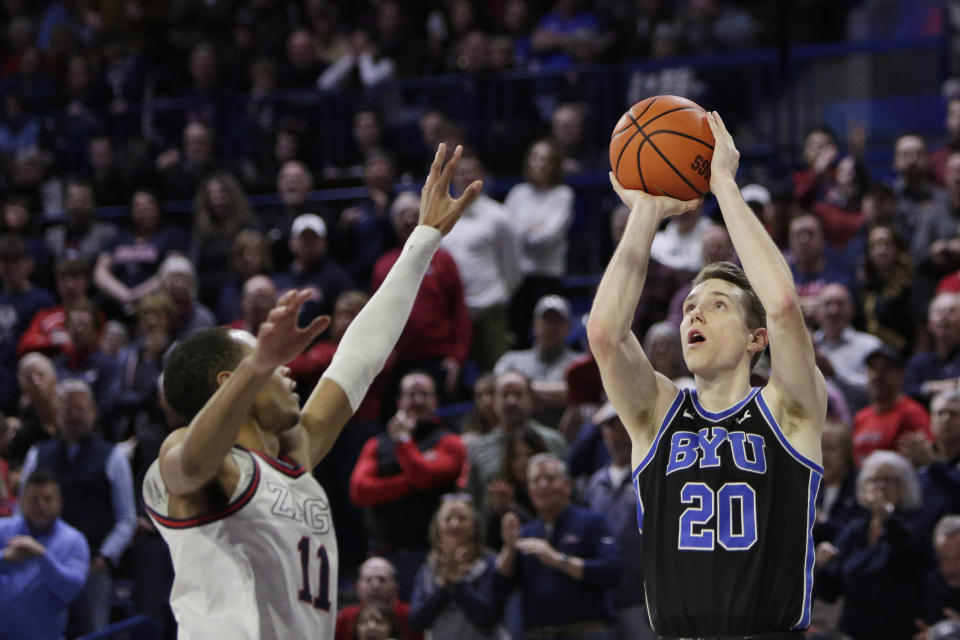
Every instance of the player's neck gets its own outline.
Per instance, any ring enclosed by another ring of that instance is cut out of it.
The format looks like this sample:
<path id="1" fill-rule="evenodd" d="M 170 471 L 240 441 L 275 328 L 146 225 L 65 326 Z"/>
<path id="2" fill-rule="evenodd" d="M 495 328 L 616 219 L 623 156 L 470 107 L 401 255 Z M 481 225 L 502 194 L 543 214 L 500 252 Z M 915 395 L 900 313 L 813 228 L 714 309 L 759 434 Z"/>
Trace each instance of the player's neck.
<path id="1" fill-rule="evenodd" d="M 748 368 L 739 368 L 734 371 L 726 371 L 719 374 L 708 375 L 694 374 L 699 404 L 705 409 L 712 412 L 720 412 L 736 404 L 746 397 L 751 388 Z"/>
<path id="2" fill-rule="evenodd" d="M 277 457 L 280 452 L 279 440 L 276 434 L 269 432 L 258 427 L 253 420 L 248 419 L 241 428 L 236 441 L 237 444 L 248 449 L 256 450 L 266 454 L 272 457 Z"/>

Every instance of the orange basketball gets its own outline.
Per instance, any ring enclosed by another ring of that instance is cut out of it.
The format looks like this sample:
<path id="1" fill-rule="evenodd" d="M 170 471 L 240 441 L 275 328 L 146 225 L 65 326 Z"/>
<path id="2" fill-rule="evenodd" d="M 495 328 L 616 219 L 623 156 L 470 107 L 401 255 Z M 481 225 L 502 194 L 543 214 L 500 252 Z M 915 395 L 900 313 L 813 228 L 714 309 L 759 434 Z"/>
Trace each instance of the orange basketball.
<path id="1" fill-rule="evenodd" d="M 683 200 L 698 199 L 709 190 L 710 171 L 714 142 L 704 109 L 689 99 L 672 95 L 661 95 L 647 98 L 635 104 L 621 117 L 613 131 L 609 148 L 611 167 L 619 182 L 628 189 L 639 189 L 654 195 L 664 195 Z"/>

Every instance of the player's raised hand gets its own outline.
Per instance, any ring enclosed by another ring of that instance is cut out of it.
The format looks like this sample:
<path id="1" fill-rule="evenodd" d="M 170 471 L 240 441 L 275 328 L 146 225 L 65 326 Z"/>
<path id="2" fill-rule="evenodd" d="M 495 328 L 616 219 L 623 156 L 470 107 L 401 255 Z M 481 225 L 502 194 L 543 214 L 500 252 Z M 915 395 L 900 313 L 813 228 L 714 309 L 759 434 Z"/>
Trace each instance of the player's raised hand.
<path id="1" fill-rule="evenodd" d="M 735 145 L 733 138 L 725 126 L 719 114 L 715 111 L 708 112 L 706 117 L 714 137 L 714 149 L 711 164 L 711 174 L 710 181 L 711 191 L 716 192 L 720 185 L 734 179 L 738 168 L 740 155 Z"/>
<path id="2" fill-rule="evenodd" d="M 280 297 L 259 329 L 252 360 L 259 371 L 271 371 L 278 366 L 288 362 L 300 353 L 319 335 L 330 325 L 331 317 L 326 315 L 316 318 L 305 328 L 297 327 L 297 319 L 300 308 L 312 295 L 311 290 L 291 290 Z"/>
<path id="3" fill-rule="evenodd" d="M 462 147 L 458 145 L 449 160 L 445 164 L 446 152 L 446 145 L 442 142 L 439 146 L 425 183 L 421 191 L 421 203 L 419 224 L 434 227 L 445 235 L 450 231 L 463 212 L 476 198 L 482 187 L 482 181 L 476 180 L 468 186 L 458 198 L 452 198 L 450 194 L 451 179 L 462 155 Z"/>
<path id="4" fill-rule="evenodd" d="M 609 172 L 611 184 L 623 203 L 629 207 L 631 211 L 638 210 L 644 213 L 649 212 L 661 219 L 690 211 L 699 207 L 703 202 L 702 198 L 684 201 L 666 196 L 654 196 L 641 190 L 628 189 L 621 185 L 613 172 Z"/>

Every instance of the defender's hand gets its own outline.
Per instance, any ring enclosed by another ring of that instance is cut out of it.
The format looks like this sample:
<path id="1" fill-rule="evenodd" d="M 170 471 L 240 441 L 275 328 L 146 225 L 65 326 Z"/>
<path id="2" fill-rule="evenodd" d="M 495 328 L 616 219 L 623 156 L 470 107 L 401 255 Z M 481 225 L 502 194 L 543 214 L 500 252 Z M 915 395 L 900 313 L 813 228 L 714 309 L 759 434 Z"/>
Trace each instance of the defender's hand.
<path id="1" fill-rule="evenodd" d="M 444 165 L 446 154 L 446 144 L 440 143 L 425 183 L 421 191 L 421 203 L 419 224 L 434 227 L 444 235 L 450 231 L 463 212 L 476 198 L 482 187 L 482 181 L 476 180 L 467 187 L 459 197 L 455 199 L 450 196 L 450 185 L 453 174 L 462 154 L 462 147 L 458 145 L 449 161 Z"/>

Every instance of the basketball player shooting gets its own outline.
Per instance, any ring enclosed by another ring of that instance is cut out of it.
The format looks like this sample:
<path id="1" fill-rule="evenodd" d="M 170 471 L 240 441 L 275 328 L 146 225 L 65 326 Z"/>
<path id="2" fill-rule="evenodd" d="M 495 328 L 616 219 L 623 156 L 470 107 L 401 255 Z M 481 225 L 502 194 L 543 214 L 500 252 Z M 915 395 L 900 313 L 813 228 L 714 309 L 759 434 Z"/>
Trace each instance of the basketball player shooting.
<path id="1" fill-rule="evenodd" d="M 457 200 L 449 196 L 449 184 L 462 152 L 459 146 L 445 165 L 446 149 L 441 143 L 423 188 L 419 222 L 382 286 L 350 325 L 332 362 L 301 410 L 288 369 L 283 365 L 307 347 L 330 323 L 329 317 L 317 318 L 305 328 L 297 328 L 297 313 L 311 292 L 293 290 L 280 298 L 255 337 L 248 333 L 220 328 L 203 331 L 183 341 L 170 356 L 164 370 L 164 392 L 172 408 L 190 424 L 169 434 L 145 478 L 143 492 L 148 511 L 170 548 L 176 573 L 170 602 L 179 626 L 179 638 L 313 638 L 333 640 L 337 605 L 337 547 L 326 494 L 310 473 L 329 451 L 345 423 L 351 417 L 394 346 L 408 318 L 417 291 L 437 246 L 482 188 L 477 180 Z"/>
<path id="2" fill-rule="evenodd" d="M 700 201 L 682 201 L 623 188 L 611 174 L 614 189 L 631 210 L 626 231 L 599 285 L 587 327 L 590 346 L 599 364 L 605 390 L 632 438 L 633 480 L 639 498 L 638 517 L 644 536 L 643 563 L 651 625 L 661 636 L 764 639 L 799 638 L 809 623 L 814 555 L 812 536 L 816 496 L 822 474 L 820 434 L 826 411 L 825 382 L 817 367 L 789 267 L 757 217 L 744 202 L 734 179 L 740 156 L 718 113 L 706 114 L 715 139 L 710 183 L 743 269 L 724 262 L 704 266 L 683 306 L 681 333 L 684 359 L 696 382 L 696 390 L 679 391 L 668 378 L 654 370 L 630 327 L 644 283 L 652 240 L 662 220 L 699 206 Z M 751 365 L 770 343 L 771 375 L 764 388 L 750 388 Z"/>

